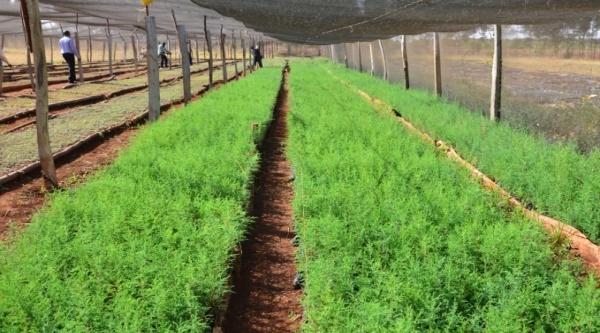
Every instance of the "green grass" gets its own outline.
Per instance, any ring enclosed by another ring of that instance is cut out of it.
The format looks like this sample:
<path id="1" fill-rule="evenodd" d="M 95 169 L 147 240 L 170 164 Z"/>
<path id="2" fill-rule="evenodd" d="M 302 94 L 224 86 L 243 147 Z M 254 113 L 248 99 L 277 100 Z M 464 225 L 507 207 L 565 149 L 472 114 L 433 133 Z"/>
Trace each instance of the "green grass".
<path id="1" fill-rule="evenodd" d="M 258 162 L 256 143 L 262 133 L 253 133 L 253 123 L 266 124 L 270 118 L 280 81 L 280 69 L 264 69 L 249 77 L 226 86 L 143 130 L 113 165 L 77 189 L 64 191 L 53 196 L 50 205 L 34 217 L 31 225 L 13 241 L 0 246 L 0 332 L 205 332 L 211 320 L 211 309 L 218 307 L 227 288 L 226 282 L 233 248 L 242 238 L 248 221 L 245 212 L 252 173 Z"/>
<path id="2" fill-rule="evenodd" d="M 374 112 L 371 106 L 314 63 L 294 62 L 292 66 L 289 155 L 296 171 L 294 210 L 301 243 L 298 255 L 299 268 L 305 276 L 304 317 L 303 332 L 593 332 L 600 326 L 600 293 L 597 289 L 597 280 L 579 277 L 582 269 L 578 262 L 566 260 L 566 250 L 560 247 L 552 248 L 550 238 L 540 226 L 517 215 L 508 214 L 501 199 L 484 190 L 462 169 L 385 115 Z"/>
<path id="3" fill-rule="evenodd" d="M 579 154 L 573 144 L 549 143 L 543 138 L 515 128 L 503 123 L 493 123 L 479 115 L 471 113 L 456 104 L 440 100 L 428 93 L 421 91 L 405 91 L 399 86 L 391 85 L 384 81 L 364 74 L 353 72 L 326 62 L 321 62 L 316 65 L 331 72 L 371 95 L 386 101 L 392 105 L 404 116 L 421 129 L 457 148 L 464 158 L 472 162 L 484 172 L 493 177 L 504 187 L 526 203 L 532 203 L 539 211 L 579 228 L 595 242 L 600 242 L 600 150 L 596 149 L 588 154 Z"/>

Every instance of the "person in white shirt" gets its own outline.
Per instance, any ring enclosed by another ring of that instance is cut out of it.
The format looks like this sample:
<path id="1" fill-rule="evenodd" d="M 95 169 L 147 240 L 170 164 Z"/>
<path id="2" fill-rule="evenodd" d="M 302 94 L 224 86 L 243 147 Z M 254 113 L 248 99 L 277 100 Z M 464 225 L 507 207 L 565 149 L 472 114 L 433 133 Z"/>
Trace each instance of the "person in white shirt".
<path id="1" fill-rule="evenodd" d="M 63 31 L 63 37 L 59 40 L 59 44 L 61 51 L 63 57 L 67 63 L 69 68 L 69 83 L 76 83 L 75 64 L 75 58 L 80 59 L 79 52 L 74 41 L 70 36 L 70 31 Z"/>
<path id="2" fill-rule="evenodd" d="M 7 64 L 9 67 L 13 67 L 12 66 L 9 62 L 5 55 L 3 50 L 1 48 L 0 51 L 0 66 L 2 62 Z"/>

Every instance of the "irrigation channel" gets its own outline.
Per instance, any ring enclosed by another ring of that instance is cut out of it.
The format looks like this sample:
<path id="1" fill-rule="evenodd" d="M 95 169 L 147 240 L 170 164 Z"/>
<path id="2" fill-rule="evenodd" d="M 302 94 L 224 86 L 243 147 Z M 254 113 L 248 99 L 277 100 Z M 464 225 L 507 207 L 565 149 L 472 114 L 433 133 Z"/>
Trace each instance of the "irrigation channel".
<path id="1" fill-rule="evenodd" d="M 57 164 L 57 175 L 62 181 L 61 186 L 67 188 L 75 186 L 83 181 L 91 174 L 114 161 L 121 149 L 127 146 L 139 129 L 138 125 L 145 123 L 148 115 L 146 110 L 132 118 L 129 118 L 112 126 L 95 132 L 55 153 L 54 157 Z M 41 191 L 43 183 L 39 173 L 39 162 L 33 162 L 20 169 L 0 176 L 0 240 L 5 237 L 10 223 L 15 223 L 19 226 L 25 226 L 30 220 L 33 214 L 44 205 L 46 198 L 45 192 Z M 183 104 L 182 96 L 160 104 L 163 112 Z M 198 99 L 208 92 L 208 88 L 205 84 L 201 89 L 193 93 L 193 99 Z M 217 89 L 225 83 L 221 80 L 214 82 L 213 89 Z M 229 78 L 228 82 L 238 79 L 242 72 Z"/>
<path id="2" fill-rule="evenodd" d="M 302 293 L 295 281 L 297 272 L 295 263 L 294 230 L 292 203 L 294 193 L 292 185 L 293 173 L 285 152 L 288 133 L 287 123 L 288 105 L 288 83 L 289 67 L 285 66 L 282 82 L 273 113 L 273 117 L 259 150 L 261 157 L 260 167 L 255 176 L 252 202 L 250 208 L 250 214 L 255 221 L 247 239 L 242 246 L 241 263 L 234 275 L 234 292 L 231 297 L 223 326 L 223 332 L 229 333 L 240 332 L 250 333 L 255 332 L 296 332 L 300 327 L 302 316 L 302 309 L 300 301 Z"/>

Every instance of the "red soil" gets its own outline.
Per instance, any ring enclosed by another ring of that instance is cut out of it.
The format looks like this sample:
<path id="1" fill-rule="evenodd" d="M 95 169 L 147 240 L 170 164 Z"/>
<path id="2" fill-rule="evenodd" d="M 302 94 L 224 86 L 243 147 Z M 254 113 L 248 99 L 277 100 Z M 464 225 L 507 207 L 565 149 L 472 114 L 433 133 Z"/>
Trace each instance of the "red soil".
<path id="1" fill-rule="evenodd" d="M 42 179 L 36 176 L 33 180 L 31 177 L 11 186 L 0 194 L 0 239 L 4 238 L 10 226 L 9 223 L 13 223 L 19 230 L 27 225 L 31 219 L 32 215 L 40 209 L 45 203 L 46 195 L 42 189 L 43 185 Z M 91 151 L 77 157 L 68 163 L 62 165 L 57 168 L 57 175 L 61 182 L 60 186 L 63 188 L 73 187 L 82 182 L 90 175 L 94 172 L 113 162 L 122 148 L 127 146 L 137 131 L 137 128 L 131 128 L 101 143 Z"/>
<path id="2" fill-rule="evenodd" d="M 222 330 L 229 333 L 238 332 L 250 333 L 255 332 L 297 332 L 302 321 L 301 290 L 295 290 L 293 282 L 296 275 L 295 250 L 292 240 L 294 236 L 293 225 L 293 213 L 291 204 L 294 194 L 291 182 L 292 176 L 291 166 L 285 155 L 285 143 L 288 133 L 287 124 L 288 102 L 287 86 L 285 82 L 280 91 L 272 122 L 266 134 L 261 151 L 262 160 L 261 167 L 255 179 L 255 190 L 252 211 L 255 221 L 248 239 L 242 246 L 241 270 L 236 273 L 235 290 L 230 301 L 227 316 Z M 284 76 L 284 82 L 287 81 L 287 72 Z"/>

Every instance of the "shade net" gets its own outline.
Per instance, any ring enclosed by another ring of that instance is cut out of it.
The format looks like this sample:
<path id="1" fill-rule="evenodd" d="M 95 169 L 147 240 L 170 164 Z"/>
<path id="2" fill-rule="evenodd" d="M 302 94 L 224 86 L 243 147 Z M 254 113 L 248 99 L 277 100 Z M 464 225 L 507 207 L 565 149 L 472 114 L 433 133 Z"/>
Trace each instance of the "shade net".
<path id="1" fill-rule="evenodd" d="M 549 23 L 577 17 L 595 15 L 600 7 L 600 1 L 594 0 L 460 0 L 227 0 L 191 0 L 198 5 L 215 10 L 226 16 L 234 18 L 244 23 L 249 27 L 283 40 L 292 40 L 304 43 L 329 43 L 388 38 L 401 34 L 417 34 L 434 31 L 459 31 L 476 24 L 534 24 Z"/>
<path id="2" fill-rule="evenodd" d="M 171 11 L 175 12 L 178 22 L 185 25 L 190 34 L 201 34 L 203 30 L 202 18 L 205 14 L 209 19 L 209 26 L 216 31 L 222 25 L 228 30 L 253 30 L 265 33 L 280 40 L 319 44 L 385 39 L 401 34 L 417 34 L 434 31 L 458 31 L 468 29 L 474 25 L 489 24 L 542 24 L 595 15 L 600 9 L 600 1 L 594 0 L 421 0 L 157 0 L 150 7 L 151 14 L 157 18 L 158 31 L 175 32 Z M 114 26 L 143 28 L 144 9 L 138 0 L 40 0 L 42 4 L 41 12 L 45 19 L 72 23 L 78 18 L 82 25 L 103 25 L 106 18 L 110 18 Z M 18 1 L 0 0 L 0 16 L 18 15 Z M 6 25 L 0 25 L 0 32 L 7 31 Z"/>
<path id="3" fill-rule="evenodd" d="M 90 35 L 95 40 L 101 40 L 106 39 L 109 24 L 112 39 L 130 38 L 132 34 L 138 39 L 145 40 L 145 9 L 138 0 L 88 1 L 77 1 L 66 0 L 62 1 L 40 1 L 40 12 L 43 20 L 42 25 L 45 37 L 59 37 L 63 30 L 78 31 L 86 37 Z M 211 10 L 202 8 L 189 1 L 181 0 L 172 1 L 157 1 L 150 7 L 150 14 L 156 18 L 158 38 L 165 41 L 170 34 L 172 39 L 176 39 L 175 19 L 179 25 L 185 25 L 189 38 L 204 38 L 204 25 L 203 18 L 207 15 L 207 26 L 211 34 L 212 39 L 216 41 L 222 26 L 229 39 L 234 32 L 237 38 L 258 39 L 270 39 L 250 29 L 245 28 L 243 24 L 233 19 L 227 18 Z M 0 34 L 7 35 L 22 35 L 23 31 L 20 16 L 20 1 L 6 0 L 0 0 Z"/>

